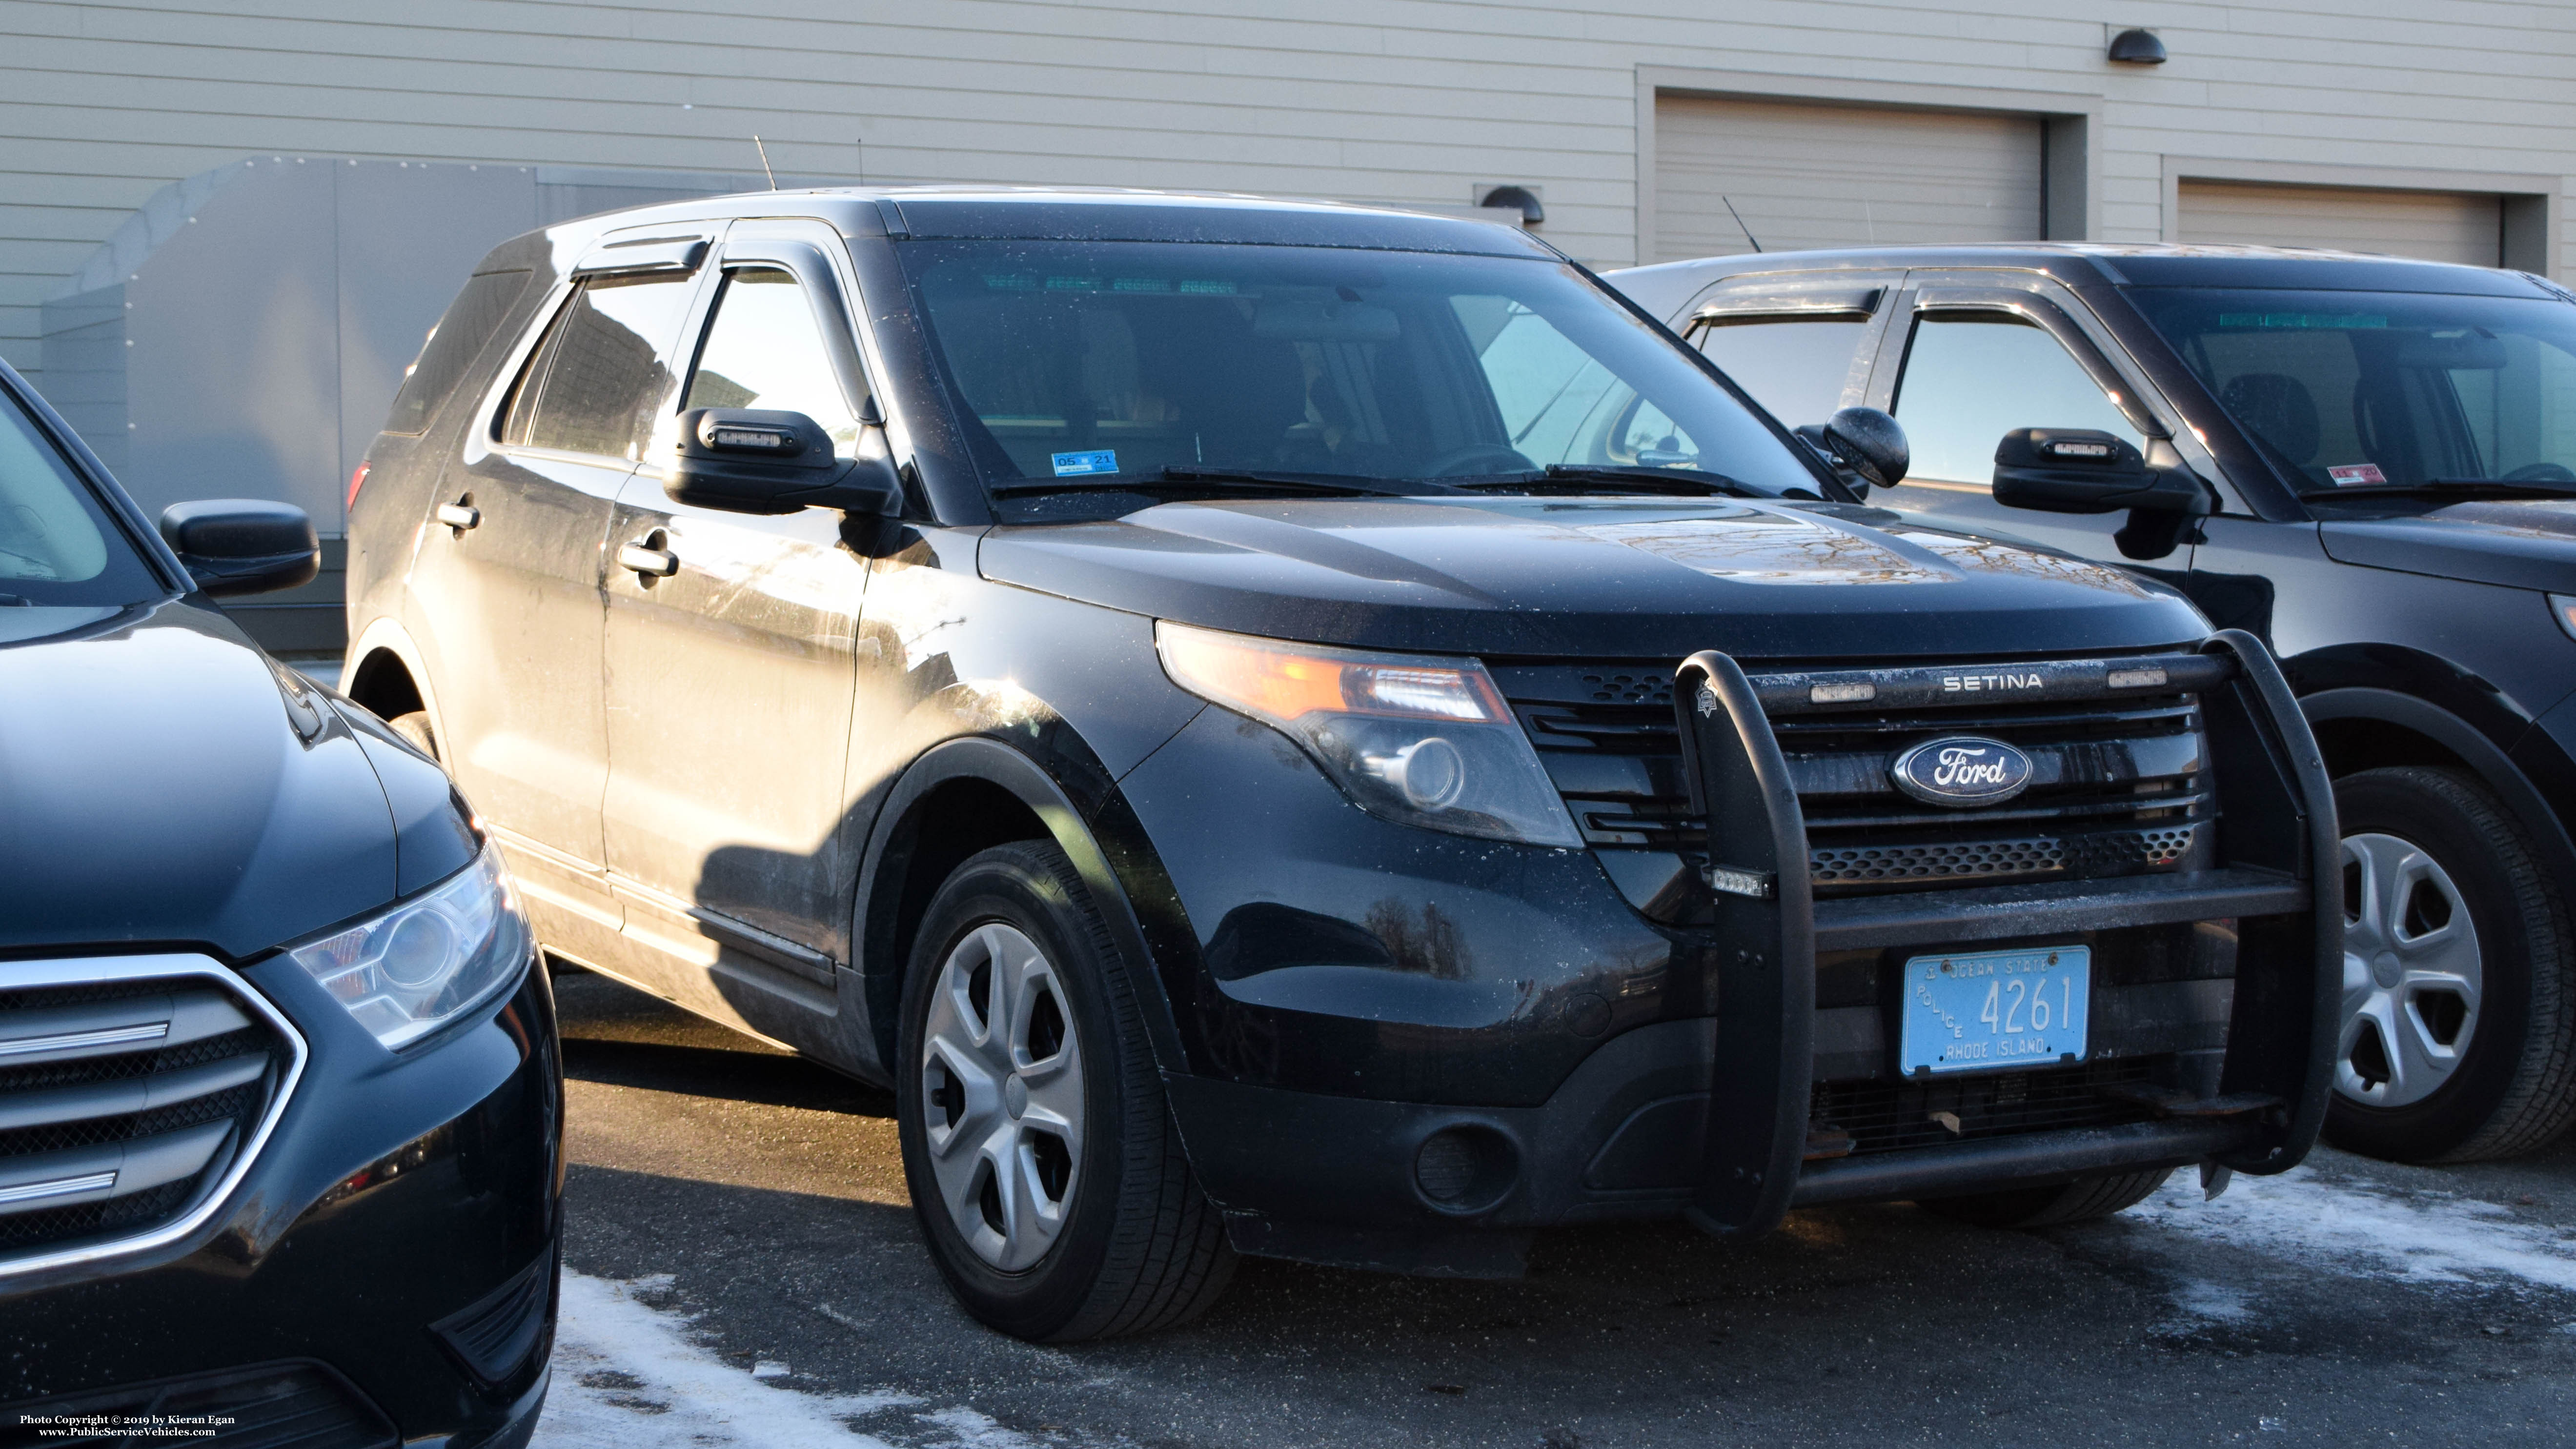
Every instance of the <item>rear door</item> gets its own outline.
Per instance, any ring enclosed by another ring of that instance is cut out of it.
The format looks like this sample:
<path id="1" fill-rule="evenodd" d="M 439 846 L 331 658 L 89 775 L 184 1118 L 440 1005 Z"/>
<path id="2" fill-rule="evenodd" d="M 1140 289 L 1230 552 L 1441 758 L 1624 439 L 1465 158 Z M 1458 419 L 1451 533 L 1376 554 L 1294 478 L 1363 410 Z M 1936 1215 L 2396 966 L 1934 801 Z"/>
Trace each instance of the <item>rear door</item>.
<path id="1" fill-rule="evenodd" d="M 665 495 L 661 469 L 650 461 L 624 482 L 608 541 L 605 719 L 609 767 L 603 816 L 606 857 L 622 905 L 633 968 L 683 1004 L 721 1019 L 747 1020 L 738 1003 L 745 984 L 828 1013 L 835 958 L 845 958 L 851 840 L 843 803 L 855 676 L 853 645 L 869 566 L 842 542 L 843 515 L 824 508 L 767 518 L 679 504 Z M 793 410 L 810 416 L 845 450 L 858 445 L 862 417 L 873 416 L 869 384 L 852 340 L 854 286 L 841 240 L 820 222 L 738 221 L 724 240 L 716 288 L 683 390 L 660 424 L 693 407 Z M 774 1033 L 753 1004 L 747 1024 Z"/>
<path id="2" fill-rule="evenodd" d="M 676 380 L 674 357 L 708 240 L 658 233 L 594 253 L 540 313 L 544 323 L 521 342 L 436 497 L 413 577 L 417 629 L 428 638 L 441 751 L 486 822 L 496 829 L 548 945 L 585 959 L 615 948 L 617 911 L 605 888 L 600 803 L 608 766 L 602 696 L 602 553 L 617 491 L 635 467 L 646 432 Z"/>

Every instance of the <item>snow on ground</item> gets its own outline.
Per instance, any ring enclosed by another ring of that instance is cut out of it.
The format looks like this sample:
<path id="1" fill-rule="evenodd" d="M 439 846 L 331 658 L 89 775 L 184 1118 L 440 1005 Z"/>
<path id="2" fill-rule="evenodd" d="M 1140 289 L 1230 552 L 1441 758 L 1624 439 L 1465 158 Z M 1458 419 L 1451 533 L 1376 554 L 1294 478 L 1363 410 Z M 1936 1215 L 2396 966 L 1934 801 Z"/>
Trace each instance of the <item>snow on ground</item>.
<path id="1" fill-rule="evenodd" d="M 2509 1280 L 2564 1291 L 2576 1291 L 2576 1233 L 2521 1219 L 2509 1207 L 2445 1194 L 2396 1192 L 2359 1183 L 2330 1182 L 2303 1166 L 2275 1177 L 2238 1176 L 2220 1199 L 2205 1202 L 2195 1176 L 2180 1172 L 2154 1196 L 2123 1218 L 2339 1274 L 2438 1284 Z M 2177 1299 L 2187 1313 L 2222 1319 L 2242 1314 L 2242 1295 L 2203 1296 L 2198 1305 Z"/>
<path id="2" fill-rule="evenodd" d="M 670 1287 L 668 1275 L 621 1282 L 563 1271 L 561 1305 L 551 1390 L 531 1449 L 763 1449 L 787 1445 L 847 1446 L 851 1449 L 889 1449 L 884 1440 L 849 1429 L 847 1420 L 915 1402 L 901 1394 L 815 1395 L 785 1386 L 789 1375 L 729 1364 L 691 1337 L 688 1317 L 643 1302 Z"/>

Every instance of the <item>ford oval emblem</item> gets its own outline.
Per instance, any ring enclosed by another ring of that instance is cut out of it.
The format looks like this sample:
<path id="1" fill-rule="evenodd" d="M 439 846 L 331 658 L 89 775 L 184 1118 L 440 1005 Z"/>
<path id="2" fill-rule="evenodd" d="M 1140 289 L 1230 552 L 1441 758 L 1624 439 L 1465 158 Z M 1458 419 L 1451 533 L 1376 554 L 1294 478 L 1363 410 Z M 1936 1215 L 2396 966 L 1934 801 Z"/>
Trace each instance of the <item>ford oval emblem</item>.
<path id="1" fill-rule="evenodd" d="M 2009 743 L 1978 737 L 1946 737 L 1918 744 L 1899 755 L 1891 767 L 1892 780 L 1906 794 L 1929 803 L 1954 807 L 1986 806 L 2008 800 L 2026 788 L 2035 773 L 2031 757 Z"/>

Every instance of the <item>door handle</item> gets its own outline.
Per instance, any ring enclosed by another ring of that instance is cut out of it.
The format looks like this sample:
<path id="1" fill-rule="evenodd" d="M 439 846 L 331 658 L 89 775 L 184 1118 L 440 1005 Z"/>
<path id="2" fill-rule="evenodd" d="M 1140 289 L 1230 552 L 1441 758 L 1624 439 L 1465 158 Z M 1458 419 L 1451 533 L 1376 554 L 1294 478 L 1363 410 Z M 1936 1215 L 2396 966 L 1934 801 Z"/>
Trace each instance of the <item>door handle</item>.
<path id="1" fill-rule="evenodd" d="M 668 577 L 676 573 L 680 561 L 673 552 L 636 543 L 629 543 L 619 547 L 617 561 L 619 565 L 640 575 L 650 577 Z"/>
<path id="2" fill-rule="evenodd" d="M 435 521 L 460 533 L 478 527 L 480 520 L 480 511 L 466 503 L 441 503 L 435 510 Z"/>

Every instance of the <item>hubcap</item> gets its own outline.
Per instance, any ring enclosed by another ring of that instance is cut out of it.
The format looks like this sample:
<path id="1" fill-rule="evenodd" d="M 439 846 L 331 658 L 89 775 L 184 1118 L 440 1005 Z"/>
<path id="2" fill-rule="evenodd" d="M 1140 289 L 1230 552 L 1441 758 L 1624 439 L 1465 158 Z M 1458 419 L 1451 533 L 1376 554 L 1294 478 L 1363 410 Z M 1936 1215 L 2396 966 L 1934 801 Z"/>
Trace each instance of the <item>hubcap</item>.
<path id="1" fill-rule="evenodd" d="M 2345 943 L 2341 1033 L 2338 1044 L 2337 1090 L 2349 1099 L 2376 1107 L 2398 1107 L 2422 1100 L 2448 1081 L 2464 1058 L 2477 1024 L 2482 985 L 2481 953 L 2472 921 L 2459 891 L 2445 869 L 2418 845 L 2391 835 L 2365 832 L 2343 840 Z"/>
<path id="2" fill-rule="evenodd" d="M 1063 1228 L 1082 1148 L 1082 1067 L 1060 978 L 1031 938 L 1009 925 L 991 922 L 961 939 L 941 968 L 926 1022 L 923 1095 L 930 1159 L 945 1211 L 979 1258 L 1002 1271 L 1024 1270 L 1045 1255 Z"/>

